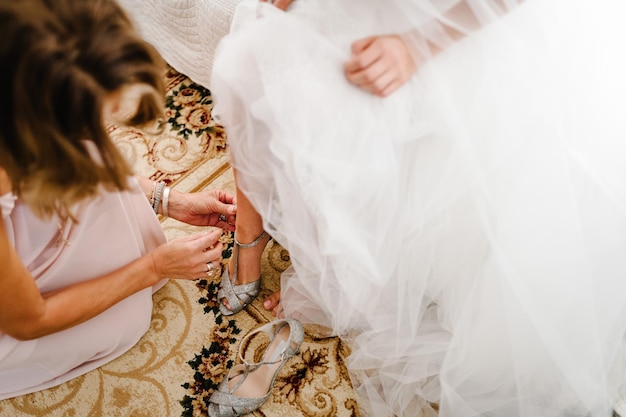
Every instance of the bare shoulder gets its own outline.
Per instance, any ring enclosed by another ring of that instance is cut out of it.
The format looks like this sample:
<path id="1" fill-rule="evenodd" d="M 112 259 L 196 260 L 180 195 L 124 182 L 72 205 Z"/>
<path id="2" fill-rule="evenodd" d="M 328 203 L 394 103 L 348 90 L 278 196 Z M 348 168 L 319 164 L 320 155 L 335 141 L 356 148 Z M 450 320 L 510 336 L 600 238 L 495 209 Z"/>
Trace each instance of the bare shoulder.
<path id="1" fill-rule="evenodd" d="M 0 168 L 0 195 L 2 195 L 6 194 L 11 191 L 11 183 L 9 178 L 5 170 L 1 167 Z"/>

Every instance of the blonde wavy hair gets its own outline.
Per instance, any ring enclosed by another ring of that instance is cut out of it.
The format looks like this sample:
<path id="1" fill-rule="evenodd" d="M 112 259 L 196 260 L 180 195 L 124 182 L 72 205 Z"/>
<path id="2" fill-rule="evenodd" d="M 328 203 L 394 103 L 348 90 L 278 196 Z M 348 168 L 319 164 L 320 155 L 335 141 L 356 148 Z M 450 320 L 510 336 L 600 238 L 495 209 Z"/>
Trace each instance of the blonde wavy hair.
<path id="1" fill-rule="evenodd" d="M 127 124 L 141 126 L 157 119 L 163 112 L 163 63 L 153 48 L 139 37 L 125 13 L 114 0 L 0 0 L 0 129 L 0 166 L 7 171 L 14 193 L 32 207 L 34 212 L 44 217 L 55 213 L 71 216 L 71 206 L 84 198 L 95 195 L 101 185 L 108 189 L 126 189 L 130 168 L 108 135 L 104 116 L 107 99 L 132 86 L 141 86 L 134 110 L 126 119 Z M 96 162 L 85 143 L 92 142 L 101 157 Z"/>

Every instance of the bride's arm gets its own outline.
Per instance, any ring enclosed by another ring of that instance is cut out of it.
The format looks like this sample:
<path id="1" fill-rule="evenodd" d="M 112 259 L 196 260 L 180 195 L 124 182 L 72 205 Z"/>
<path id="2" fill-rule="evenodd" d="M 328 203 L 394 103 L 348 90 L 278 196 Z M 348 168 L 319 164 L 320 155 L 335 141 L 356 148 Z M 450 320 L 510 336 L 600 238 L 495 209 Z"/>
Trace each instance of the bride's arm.
<path id="1" fill-rule="evenodd" d="M 517 4 L 525 0 L 493 0 L 489 2 L 482 0 L 463 0 L 455 3 L 440 13 L 434 14 L 430 20 L 413 30 L 404 33 L 374 36 L 359 40 L 352 44 L 352 56 L 345 65 L 345 73 L 348 81 L 368 92 L 383 97 L 390 95 L 408 81 L 422 63 L 435 56 L 449 46 L 493 20 L 506 13 Z"/>
<path id="2" fill-rule="evenodd" d="M 401 35 L 418 63 L 434 56 L 454 43 L 504 15 L 526 0 L 458 0 L 450 3 L 448 7 L 435 12 L 431 10 L 431 18 L 414 29 Z"/>

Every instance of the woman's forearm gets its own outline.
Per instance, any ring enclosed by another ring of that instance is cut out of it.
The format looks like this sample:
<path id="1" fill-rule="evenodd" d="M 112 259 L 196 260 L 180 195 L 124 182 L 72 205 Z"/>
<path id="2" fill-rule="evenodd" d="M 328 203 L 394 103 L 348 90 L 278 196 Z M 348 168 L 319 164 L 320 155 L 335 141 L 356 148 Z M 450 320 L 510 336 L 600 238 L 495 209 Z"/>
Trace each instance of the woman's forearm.
<path id="1" fill-rule="evenodd" d="M 11 255 L 4 251 L 2 255 L 8 255 L 3 262 L 4 269 L 0 285 L 0 331 L 21 340 L 37 338 L 66 329 L 91 319 L 127 297 L 156 284 L 161 278 L 157 272 L 150 253 L 119 269 L 106 275 L 79 283 L 55 292 L 41 295 L 27 270 L 21 263 L 15 252 L 10 249 Z M 1 245 L 6 249 L 8 245 Z"/>
<path id="2" fill-rule="evenodd" d="M 156 285 L 161 278 L 156 272 L 151 252 L 125 266 L 109 274 L 73 285 L 55 293 L 43 294 L 45 302 L 45 313 L 37 320 L 38 324 L 30 333 L 30 337 L 37 337 L 69 328 L 88 320 L 105 311 L 117 303 L 138 292 Z"/>

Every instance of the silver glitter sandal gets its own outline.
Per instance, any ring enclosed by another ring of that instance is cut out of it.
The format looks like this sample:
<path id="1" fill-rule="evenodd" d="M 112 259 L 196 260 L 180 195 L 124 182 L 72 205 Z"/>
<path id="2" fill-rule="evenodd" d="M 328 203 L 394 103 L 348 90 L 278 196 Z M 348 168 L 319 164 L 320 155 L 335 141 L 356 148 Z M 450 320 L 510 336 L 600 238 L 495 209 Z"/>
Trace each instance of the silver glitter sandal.
<path id="1" fill-rule="evenodd" d="M 298 353 L 304 338 L 304 332 L 300 322 L 293 319 L 281 319 L 266 324 L 247 334 L 242 340 L 239 346 L 238 355 L 242 363 L 233 367 L 226 376 L 216 391 L 210 396 L 208 411 L 209 417 L 237 417 L 253 412 L 262 406 L 270 396 L 276 378 L 280 370 L 288 360 Z M 242 347 L 247 345 L 246 341 L 259 332 L 266 333 L 270 341 L 259 363 L 249 363 L 243 358 Z"/>
<path id="2" fill-rule="evenodd" d="M 239 248 L 250 248 L 256 246 L 267 234 L 264 230 L 254 241 L 248 244 L 243 244 L 236 240 L 236 234 L 234 238 L 235 247 L 234 252 L 234 266 L 232 280 L 229 276 L 228 267 L 224 268 L 221 278 L 220 288 L 217 295 L 219 303 L 219 308 L 221 313 L 226 316 L 232 315 L 241 311 L 251 302 L 256 298 L 259 293 L 261 284 L 261 278 L 252 282 L 239 285 L 235 285 L 237 277 L 237 268 L 238 264 Z M 225 299 L 229 302 L 230 308 L 225 305 L 223 301 Z"/>

